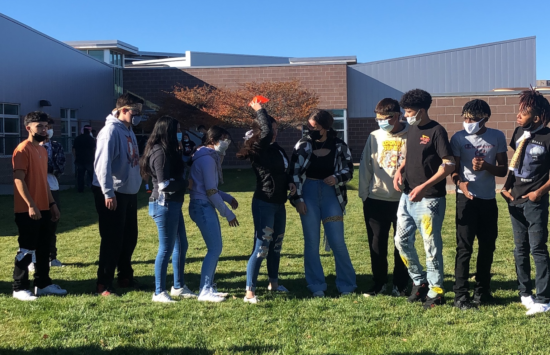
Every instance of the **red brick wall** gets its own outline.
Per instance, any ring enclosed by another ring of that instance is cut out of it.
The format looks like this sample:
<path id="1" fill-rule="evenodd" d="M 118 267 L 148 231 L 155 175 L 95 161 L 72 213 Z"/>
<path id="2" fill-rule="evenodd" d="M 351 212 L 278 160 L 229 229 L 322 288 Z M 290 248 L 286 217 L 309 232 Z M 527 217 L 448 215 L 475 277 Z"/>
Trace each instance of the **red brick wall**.
<path id="1" fill-rule="evenodd" d="M 234 88 L 243 83 L 255 81 L 287 81 L 295 79 L 299 79 L 306 88 L 313 90 L 319 95 L 320 100 L 319 107 L 330 109 L 347 109 L 347 81 L 345 64 L 327 65 L 268 66 L 254 67 L 201 68 L 183 69 L 170 68 L 150 69 L 124 69 L 124 89 L 134 92 L 157 104 L 162 104 L 163 96 L 176 85 L 192 87 L 203 84 L 208 84 L 217 87 L 223 87 Z"/>

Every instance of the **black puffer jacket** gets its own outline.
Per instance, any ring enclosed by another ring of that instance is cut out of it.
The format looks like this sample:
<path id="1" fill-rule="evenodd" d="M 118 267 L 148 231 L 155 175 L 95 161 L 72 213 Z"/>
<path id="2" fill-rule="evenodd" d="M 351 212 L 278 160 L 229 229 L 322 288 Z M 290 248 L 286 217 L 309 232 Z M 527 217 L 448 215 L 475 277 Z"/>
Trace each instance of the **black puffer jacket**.
<path id="1" fill-rule="evenodd" d="M 257 121 L 261 131 L 260 136 L 260 140 L 254 144 L 254 153 L 251 153 L 249 158 L 256 175 L 256 189 L 253 197 L 266 202 L 273 203 L 283 204 L 287 201 L 288 184 L 291 180 L 288 174 L 288 167 L 290 162 L 284 150 L 276 143 L 271 143 L 273 135 L 272 123 L 276 121 L 268 115 L 265 109 L 262 109 L 257 112 Z"/>

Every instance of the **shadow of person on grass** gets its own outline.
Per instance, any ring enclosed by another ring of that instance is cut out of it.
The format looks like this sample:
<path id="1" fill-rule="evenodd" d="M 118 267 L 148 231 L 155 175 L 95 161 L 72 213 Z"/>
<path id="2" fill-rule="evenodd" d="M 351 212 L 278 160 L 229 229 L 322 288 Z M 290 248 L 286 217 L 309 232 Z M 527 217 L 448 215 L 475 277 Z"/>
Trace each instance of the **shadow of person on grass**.
<path id="1" fill-rule="evenodd" d="M 50 348 L 46 347 L 42 348 L 34 348 L 26 350 L 20 349 L 0 349 L 0 353 L 4 355 L 19 355 L 24 354 L 47 355 L 51 354 L 60 355 L 86 355 L 90 354 L 131 355 L 140 354 L 144 355 L 167 354 L 172 355 L 186 354 L 209 355 L 214 354 L 216 351 L 202 348 L 188 347 L 160 347 L 152 349 L 148 349 L 132 346 L 125 346 L 117 347 L 113 349 L 109 349 L 109 345 L 107 344 L 103 347 L 99 345 L 82 346 L 71 348 Z"/>

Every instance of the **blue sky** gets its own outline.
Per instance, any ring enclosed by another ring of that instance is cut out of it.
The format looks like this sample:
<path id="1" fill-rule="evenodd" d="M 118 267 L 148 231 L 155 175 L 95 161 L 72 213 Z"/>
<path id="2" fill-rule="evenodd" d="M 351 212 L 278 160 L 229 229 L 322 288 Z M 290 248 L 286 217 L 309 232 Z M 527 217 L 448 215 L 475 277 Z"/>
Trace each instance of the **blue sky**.
<path id="1" fill-rule="evenodd" d="M 356 55 L 360 63 L 531 36 L 537 36 L 537 79 L 550 79 L 550 32 L 547 19 L 550 12 L 550 0 L 513 1 L 509 0 L 494 1 L 490 0 L 390 1 L 357 0 L 337 1 L 282 0 L 274 1 L 249 0 L 229 1 L 190 1 L 184 0 L 130 1 L 96 0 L 83 2 L 62 0 L 40 1 L 2 1 L 0 12 L 62 41 L 119 39 L 146 51 L 183 52 L 187 50 L 211 52 L 302 57 Z"/>

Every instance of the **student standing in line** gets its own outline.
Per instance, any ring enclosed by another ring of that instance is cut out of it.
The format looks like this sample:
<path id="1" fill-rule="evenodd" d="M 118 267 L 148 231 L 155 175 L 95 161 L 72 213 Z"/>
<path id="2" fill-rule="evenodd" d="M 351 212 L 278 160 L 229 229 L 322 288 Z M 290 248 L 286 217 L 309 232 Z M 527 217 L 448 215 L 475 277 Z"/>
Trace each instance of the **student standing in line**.
<path id="1" fill-rule="evenodd" d="M 256 177 L 256 187 L 252 202 L 252 212 L 254 224 L 255 247 L 248 262 L 247 270 L 246 293 L 243 302 L 255 304 L 259 301 L 256 296 L 257 280 L 262 261 L 267 258 L 267 265 L 269 280 L 268 290 L 283 292 L 289 292 L 286 288 L 279 284 L 278 274 L 280 261 L 280 255 L 286 227 L 286 212 L 285 205 L 287 198 L 287 190 L 291 190 L 292 195 L 295 191 L 295 185 L 289 181 L 288 169 L 289 161 L 285 151 L 276 143 L 277 131 L 277 122 L 262 108 L 260 103 L 254 102 L 251 106 L 258 114 L 252 130 L 247 132 L 246 140 L 244 146 L 236 156 L 240 159 L 248 159 L 252 164 Z"/>
<path id="2" fill-rule="evenodd" d="M 137 196 L 142 180 L 140 173 L 138 148 L 137 141 L 131 126 L 139 124 L 141 120 L 142 100 L 127 92 L 117 99 L 116 107 L 106 119 L 106 124 L 97 137 L 97 147 L 94 168 L 95 169 L 92 190 L 94 194 L 96 208 L 99 218 L 99 230 L 101 238 L 97 286 L 97 294 L 104 296 L 108 296 L 114 293 L 113 284 L 115 269 L 118 269 L 118 285 L 123 288 L 137 287 L 133 274 L 131 262 L 132 255 L 137 243 L 138 233 L 137 208 Z"/>
<path id="3" fill-rule="evenodd" d="M 50 118 L 48 122 L 47 139 L 41 144 L 48 151 L 48 173 L 47 177 L 50 190 L 58 208 L 60 210 L 59 184 L 58 179 L 64 172 L 66 159 L 63 149 L 59 142 L 50 140 L 53 136 L 53 129 L 54 121 Z M 57 239 L 56 233 L 59 220 L 50 223 L 51 229 L 51 233 L 50 256 L 49 258 L 51 267 L 62 267 L 63 265 L 57 258 L 57 249 L 56 245 Z"/>
<path id="4" fill-rule="evenodd" d="M 428 112 L 432 102 L 431 94 L 423 90 L 415 89 L 405 93 L 401 99 L 400 104 L 405 111 L 405 116 L 410 126 L 407 138 L 405 159 L 394 176 L 394 188 L 399 191 L 404 183 L 404 193 L 401 197 L 398 210 L 397 231 L 395 237 L 395 243 L 413 281 L 413 287 L 408 302 L 422 301 L 425 309 L 445 304 L 443 284 L 444 278 L 441 229 L 445 213 L 446 177 L 455 170 L 454 157 L 449 142 L 446 130 L 438 123 L 430 119 Z M 414 245 L 416 229 L 419 229 L 424 242 L 427 272 L 423 271 Z"/>
<path id="5" fill-rule="evenodd" d="M 464 106 L 462 112 L 464 130 L 457 132 L 451 139 L 451 145 L 456 164 L 456 170 L 451 176 L 457 188 L 456 201 L 456 237 L 457 243 L 455 264 L 454 305 L 462 310 L 467 310 L 484 303 L 489 303 L 493 301 L 490 285 L 491 277 L 491 268 L 496 241 L 498 234 L 498 209 L 495 197 L 495 176 L 505 177 L 508 167 L 506 139 L 504 133 L 498 130 L 485 127 L 491 115 L 491 109 L 485 101 L 477 99 L 467 102 Z M 473 298 L 470 298 L 468 280 L 474 241 L 477 235 L 479 249 L 475 278 L 476 283 Z"/>
<path id="6" fill-rule="evenodd" d="M 227 293 L 218 292 L 214 280 L 214 275 L 222 248 L 222 239 L 220 225 L 216 210 L 226 219 L 231 227 L 235 227 L 239 225 L 236 217 L 232 211 L 226 206 L 225 202 L 229 203 L 233 209 L 238 209 L 238 202 L 230 195 L 218 189 L 218 183 L 223 183 L 220 154 L 224 155 L 227 145 L 221 144 L 228 135 L 227 131 L 220 127 L 214 125 L 208 131 L 205 137 L 205 145 L 198 148 L 192 157 L 192 163 L 190 177 L 192 184 L 190 195 L 189 214 L 200 230 L 208 250 L 202 265 L 201 274 L 199 301 L 218 302 L 224 301 Z"/>
<path id="7" fill-rule="evenodd" d="M 359 195 L 363 202 L 363 210 L 367 231 L 374 285 L 364 296 L 369 297 L 385 293 L 388 280 L 388 263 L 387 258 L 389 233 L 392 226 L 395 234 L 397 219 L 397 213 L 401 192 L 393 189 L 393 178 L 401 163 L 405 158 L 407 134 L 409 127 L 407 123 L 398 121 L 401 115 L 399 103 L 395 100 L 390 98 L 385 98 L 378 103 L 375 109 L 376 121 L 381 128 L 370 133 L 362 153 L 359 171 Z M 407 269 L 400 256 L 398 250 L 394 247 L 393 287 L 390 293 L 394 296 L 404 296 L 408 285 L 409 279 Z"/>
<path id="8" fill-rule="evenodd" d="M 528 310 L 527 315 L 550 311 L 550 262 L 547 245 L 548 237 L 548 217 L 550 182 L 550 129 L 546 127 L 550 119 L 550 102 L 536 90 L 532 89 L 520 93 L 519 112 L 517 116 L 518 125 L 511 139 L 510 146 L 515 152 L 509 167 L 510 172 L 502 191 L 503 196 L 509 204 L 509 211 L 513 228 L 515 245 L 514 254 L 521 302 Z M 531 295 L 533 286 L 531 278 L 530 252 L 534 260 L 536 270 L 535 275 L 536 296 Z"/>
<path id="9" fill-rule="evenodd" d="M 321 262 L 319 250 L 320 242 L 320 225 L 323 224 L 328 243 L 333 251 L 336 265 L 336 286 L 342 295 L 351 294 L 356 288 L 356 276 L 344 238 L 343 216 L 347 202 L 347 192 L 346 183 L 352 179 L 354 169 L 350 151 L 346 143 L 337 137 L 332 127 L 334 118 L 327 110 L 315 110 L 308 120 L 308 135 L 298 141 L 294 149 L 290 165 L 290 173 L 296 186 L 296 192 L 291 201 L 300 215 L 304 237 L 304 256 L 305 274 L 309 289 L 315 297 L 324 297 L 327 287 Z"/>
<path id="10" fill-rule="evenodd" d="M 14 151 L 12 158 L 14 177 L 14 203 L 15 221 L 18 228 L 18 242 L 19 248 L 14 261 L 13 284 L 13 297 L 22 301 L 34 301 L 39 295 L 64 295 L 68 292 L 52 282 L 49 276 L 49 253 L 51 234 L 51 223 L 59 220 L 60 214 L 49 187 L 47 175 L 48 169 L 48 153 L 46 149 L 38 144 L 47 138 L 48 115 L 38 110 L 25 115 L 24 122 L 29 137 L 18 145 Z M 30 291 L 29 273 L 28 268 L 33 261 L 35 263 L 34 284 L 35 292 Z"/>
<path id="11" fill-rule="evenodd" d="M 85 185 L 91 186 L 92 184 L 94 169 L 94 157 L 96 146 L 96 140 L 91 133 L 92 127 L 89 125 L 85 125 L 82 130 L 82 134 L 75 138 L 73 145 L 72 150 L 77 176 L 77 192 L 83 192 Z"/>
<path id="12" fill-rule="evenodd" d="M 165 115 L 157 121 L 147 143 L 140 161 L 141 173 L 144 180 L 152 179 L 153 189 L 149 202 L 149 214 L 156 223 L 159 236 L 159 247 L 155 263 L 155 292 L 152 299 L 155 302 L 161 302 L 168 303 L 173 301 L 170 296 L 186 298 L 197 298 L 196 294 L 189 290 L 184 281 L 184 267 L 188 244 L 182 211 L 185 191 L 189 182 L 184 177 L 184 171 L 185 167 L 178 150 L 178 142 L 176 133 L 180 125 L 176 120 Z M 174 274 L 174 284 L 169 295 L 166 289 L 166 281 L 167 267 L 171 255 Z"/>

